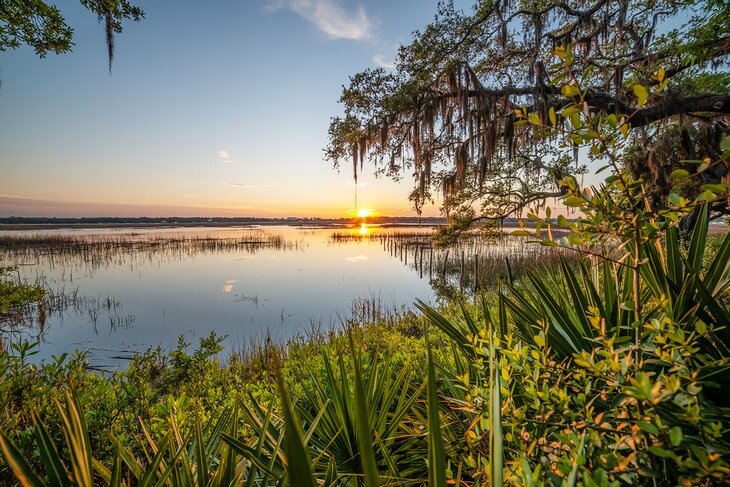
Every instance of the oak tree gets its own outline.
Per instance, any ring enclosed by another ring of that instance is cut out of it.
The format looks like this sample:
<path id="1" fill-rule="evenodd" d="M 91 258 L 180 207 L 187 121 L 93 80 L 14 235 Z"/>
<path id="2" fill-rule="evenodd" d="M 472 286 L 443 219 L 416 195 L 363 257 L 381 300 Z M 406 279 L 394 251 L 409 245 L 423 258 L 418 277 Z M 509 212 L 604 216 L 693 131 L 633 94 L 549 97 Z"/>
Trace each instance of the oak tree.
<path id="1" fill-rule="evenodd" d="M 49 53 L 61 54 L 70 51 L 73 45 L 73 28 L 69 26 L 58 7 L 43 0 L 0 0 L 0 51 L 15 49 L 23 45 L 31 46 L 42 59 Z M 122 33 L 124 20 L 140 21 L 144 16 L 142 9 L 132 4 L 127 0 L 80 0 L 81 5 L 96 15 L 104 25 L 110 73 L 113 59 L 115 34 Z"/>
<path id="2" fill-rule="evenodd" d="M 520 123 L 520 113 L 541 120 L 555 119 L 558 124 L 580 123 L 580 117 L 554 117 L 577 100 L 584 114 L 613 114 L 624 125 L 633 144 L 625 149 L 622 168 L 656 188 L 649 192 L 657 198 L 666 197 L 668 175 L 679 168 L 697 176 L 697 189 L 688 183 L 685 192 L 699 191 L 699 183 L 728 182 L 728 168 L 719 156 L 730 110 L 730 76 L 725 69 L 730 51 L 730 2 L 719 0 L 479 0 L 469 14 L 456 9 L 451 2 L 440 2 L 434 22 L 414 34 L 412 42 L 399 48 L 395 69 L 368 69 L 351 77 L 341 96 L 345 115 L 332 118 L 326 155 L 336 166 L 350 159 L 356 180 L 366 161 L 374 166 L 376 173 L 399 179 L 410 173 L 415 183 L 411 198 L 417 211 L 438 191 L 443 195 L 444 211 L 457 228 L 465 229 L 476 222 L 498 222 L 530 205 L 541 205 L 549 198 L 563 196 L 566 190 L 559 182 L 584 173 L 597 165 L 585 142 L 567 147 L 540 133 L 539 124 Z M 712 207 L 716 214 L 728 213 L 727 201 L 719 201 Z M 661 93 L 647 98 L 649 88 L 663 82 Z M 708 168 L 696 163 L 706 159 L 715 162 Z"/>

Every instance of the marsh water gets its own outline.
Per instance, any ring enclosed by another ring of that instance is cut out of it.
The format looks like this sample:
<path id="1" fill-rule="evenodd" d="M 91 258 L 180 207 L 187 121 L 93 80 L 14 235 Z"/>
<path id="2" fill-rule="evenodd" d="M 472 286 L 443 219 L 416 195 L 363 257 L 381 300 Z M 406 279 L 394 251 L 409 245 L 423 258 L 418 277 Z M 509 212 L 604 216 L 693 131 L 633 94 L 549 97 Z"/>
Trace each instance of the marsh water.
<path id="1" fill-rule="evenodd" d="M 353 235 L 352 239 L 331 239 L 334 229 L 279 226 L 258 228 L 74 229 L 2 232 L 2 236 L 20 240 L 29 237 L 49 241 L 48 246 L 38 244 L 3 253 L 2 265 L 17 265 L 20 278 L 29 283 L 42 282 L 66 303 L 24 333 L 42 333 L 41 356 L 48 357 L 77 349 L 89 351 L 91 361 L 103 366 L 114 364 L 124 356 L 151 346 L 174 347 L 180 335 L 192 343 L 212 332 L 228 336 L 223 344 L 234 350 L 266 334 L 277 340 L 307 333 L 312 327 L 325 328 L 341 326 L 365 300 L 383 309 L 395 310 L 411 306 L 416 299 L 432 302 L 435 294 L 428 282 L 405 266 L 395 264 L 378 239 L 362 238 L 363 227 L 337 229 L 339 235 Z M 377 233 L 385 230 L 365 227 L 364 233 Z"/>
<path id="2" fill-rule="evenodd" d="M 180 336 L 193 343 L 213 332 L 227 337 L 222 344 L 232 352 L 266 336 L 279 340 L 307 334 L 312 328 L 323 330 L 340 327 L 348 320 L 395 313 L 411 308 L 417 299 L 433 304 L 438 299 L 436 273 L 446 272 L 449 255 L 432 249 L 428 243 L 429 228 L 410 227 L 384 228 L 365 226 L 313 228 L 284 226 L 225 228 L 161 228 L 65 229 L 0 232 L 0 265 L 18 266 L 17 278 L 29 283 L 41 283 L 52 292 L 47 306 L 30 317 L 33 326 L 5 328 L 5 341 L 26 337 L 41 339 L 39 360 L 77 349 L 88 351 L 90 362 L 100 367 L 117 367 L 132 353 L 159 345 L 164 349 L 174 348 Z M 465 267 L 463 252 L 454 267 L 464 281 Z M 397 237 L 408 237 L 413 245 L 403 246 Z"/>

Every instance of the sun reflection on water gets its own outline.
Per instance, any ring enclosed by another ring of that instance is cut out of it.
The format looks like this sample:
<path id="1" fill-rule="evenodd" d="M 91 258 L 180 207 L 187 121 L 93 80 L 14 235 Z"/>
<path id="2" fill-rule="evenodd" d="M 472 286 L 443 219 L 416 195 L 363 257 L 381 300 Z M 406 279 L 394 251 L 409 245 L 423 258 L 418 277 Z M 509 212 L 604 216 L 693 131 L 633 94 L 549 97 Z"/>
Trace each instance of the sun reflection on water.
<path id="1" fill-rule="evenodd" d="M 366 224 L 364 223 L 362 223 L 360 228 L 359 230 L 359 234 L 362 236 L 367 235 L 369 231 L 369 230 Z"/>

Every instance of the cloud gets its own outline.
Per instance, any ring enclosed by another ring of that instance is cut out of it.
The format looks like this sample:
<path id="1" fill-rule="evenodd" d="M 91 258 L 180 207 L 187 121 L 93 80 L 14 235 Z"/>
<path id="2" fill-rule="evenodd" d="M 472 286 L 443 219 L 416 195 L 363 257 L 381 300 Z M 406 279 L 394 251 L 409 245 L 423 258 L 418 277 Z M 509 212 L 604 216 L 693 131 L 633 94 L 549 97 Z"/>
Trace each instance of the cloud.
<path id="1" fill-rule="evenodd" d="M 332 39 L 345 39 L 358 40 L 367 38 L 370 34 L 372 24 L 363 7 L 359 5 L 353 13 L 342 6 L 340 0 L 275 0 L 269 3 L 269 8 L 273 11 L 285 8 L 296 13 L 306 20 L 313 24 Z"/>
<path id="2" fill-rule="evenodd" d="M 396 67 L 395 63 L 391 61 L 392 62 L 385 61 L 382 56 L 378 55 L 377 55 L 373 57 L 373 62 L 380 67 L 388 69 L 395 69 Z"/>
<path id="3" fill-rule="evenodd" d="M 217 151 L 217 155 L 220 160 L 224 163 L 229 164 L 233 162 L 231 159 L 228 151 L 224 149 L 221 149 Z"/>
<path id="4" fill-rule="evenodd" d="M 241 183 L 229 182 L 225 184 L 227 184 L 233 186 L 240 187 L 246 189 L 269 189 L 274 188 L 277 186 L 273 184 L 256 185 Z"/>
<path id="5" fill-rule="evenodd" d="M 367 187 L 369 183 L 366 181 L 360 181 L 356 182 L 352 181 L 350 181 L 346 183 L 348 186 Z"/>

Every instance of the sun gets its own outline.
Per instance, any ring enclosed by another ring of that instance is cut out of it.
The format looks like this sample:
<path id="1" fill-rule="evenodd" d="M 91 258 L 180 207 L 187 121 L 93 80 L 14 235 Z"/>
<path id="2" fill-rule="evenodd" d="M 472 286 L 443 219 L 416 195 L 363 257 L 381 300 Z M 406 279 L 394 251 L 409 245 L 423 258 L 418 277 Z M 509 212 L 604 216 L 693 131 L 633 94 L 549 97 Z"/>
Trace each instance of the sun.
<path id="1" fill-rule="evenodd" d="M 372 213 L 367 209 L 363 208 L 359 208 L 357 212 L 357 216 L 360 218 L 367 218 Z"/>

